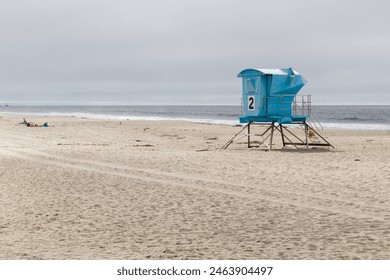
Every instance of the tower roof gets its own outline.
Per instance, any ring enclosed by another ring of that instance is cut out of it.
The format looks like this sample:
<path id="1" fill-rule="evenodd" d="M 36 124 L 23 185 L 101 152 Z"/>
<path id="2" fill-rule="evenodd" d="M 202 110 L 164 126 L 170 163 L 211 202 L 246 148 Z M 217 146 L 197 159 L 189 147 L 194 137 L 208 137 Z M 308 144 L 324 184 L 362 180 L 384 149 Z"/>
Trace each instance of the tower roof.
<path id="1" fill-rule="evenodd" d="M 250 68 L 243 70 L 236 76 L 240 77 L 250 75 L 299 75 L 299 73 L 291 68 L 273 69 L 267 69 Z"/>

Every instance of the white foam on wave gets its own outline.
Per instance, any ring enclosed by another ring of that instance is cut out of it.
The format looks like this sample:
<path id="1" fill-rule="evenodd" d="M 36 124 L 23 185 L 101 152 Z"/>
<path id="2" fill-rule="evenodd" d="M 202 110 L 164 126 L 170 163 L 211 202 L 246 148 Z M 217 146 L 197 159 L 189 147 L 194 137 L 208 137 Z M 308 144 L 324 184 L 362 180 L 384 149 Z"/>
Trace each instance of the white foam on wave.
<path id="1" fill-rule="evenodd" d="M 390 124 L 383 124 L 377 123 L 373 124 L 363 123 L 321 123 L 321 125 L 325 128 L 331 129 L 348 130 L 390 130 Z"/>
<path id="2" fill-rule="evenodd" d="M 71 112 L 61 113 L 63 112 L 48 112 L 44 113 L 28 112 L 2 112 L 5 114 L 19 115 L 30 116 L 43 116 L 66 117 L 73 117 L 90 119 L 109 120 L 118 120 L 141 121 L 184 121 L 200 123 L 215 124 L 223 124 L 234 125 L 238 124 L 238 120 L 211 119 L 205 118 L 185 118 L 167 117 L 145 116 L 118 115 L 111 115 L 91 113 Z"/>

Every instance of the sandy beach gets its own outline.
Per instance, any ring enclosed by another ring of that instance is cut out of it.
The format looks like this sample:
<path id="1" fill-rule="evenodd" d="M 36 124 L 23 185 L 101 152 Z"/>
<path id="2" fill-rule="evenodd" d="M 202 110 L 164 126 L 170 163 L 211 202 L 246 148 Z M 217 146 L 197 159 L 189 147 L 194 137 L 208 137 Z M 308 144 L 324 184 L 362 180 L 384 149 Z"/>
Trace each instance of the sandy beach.
<path id="1" fill-rule="evenodd" d="M 0 121 L 0 259 L 390 259 L 390 131 L 339 131 L 326 130 L 322 133 L 336 148 L 299 149 L 282 149 L 277 141 L 273 152 L 261 148 L 247 149 L 244 144 L 235 143 L 225 150 L 219 149 L 241 128 L 227 125 L 215 125 L 168 121 L 113 121 L 84 119 L 72 117 L 26 117 L 32 121 L 41 124 L 47 121 L 52 127 L 29 128 L 20 124 L 24 116 L 2 115 Z"/>

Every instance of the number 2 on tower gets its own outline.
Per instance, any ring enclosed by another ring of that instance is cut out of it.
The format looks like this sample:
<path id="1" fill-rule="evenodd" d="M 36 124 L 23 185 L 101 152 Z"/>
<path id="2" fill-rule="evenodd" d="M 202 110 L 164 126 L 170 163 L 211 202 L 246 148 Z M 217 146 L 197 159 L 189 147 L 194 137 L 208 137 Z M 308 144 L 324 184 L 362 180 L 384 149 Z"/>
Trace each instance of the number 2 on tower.
<path id="1" fill-rule="evenodd" d="M 249 96 L 248 99 L 248 110 L 254 110 L 255 108 L 255 97 L 253 96 Z"/>

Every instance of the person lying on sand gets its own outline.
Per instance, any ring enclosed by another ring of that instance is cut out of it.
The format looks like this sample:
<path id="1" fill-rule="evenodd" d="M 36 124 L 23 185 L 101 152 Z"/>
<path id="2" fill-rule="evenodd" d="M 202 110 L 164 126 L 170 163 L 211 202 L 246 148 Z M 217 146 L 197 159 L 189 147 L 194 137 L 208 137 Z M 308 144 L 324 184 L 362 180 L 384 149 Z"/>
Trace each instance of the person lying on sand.
<path id="1" fill-rule="evenodd" d="M 28 127 L 49 127 L 48 123 L 46 122 L 42 125 L 35 124 L 34 122 L 27 122 L 25 118 L 24 118 L 22 123 L 20 124 L 24 124 Z"/>

